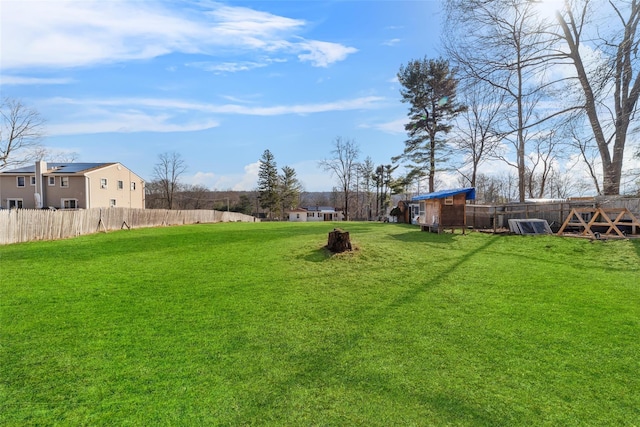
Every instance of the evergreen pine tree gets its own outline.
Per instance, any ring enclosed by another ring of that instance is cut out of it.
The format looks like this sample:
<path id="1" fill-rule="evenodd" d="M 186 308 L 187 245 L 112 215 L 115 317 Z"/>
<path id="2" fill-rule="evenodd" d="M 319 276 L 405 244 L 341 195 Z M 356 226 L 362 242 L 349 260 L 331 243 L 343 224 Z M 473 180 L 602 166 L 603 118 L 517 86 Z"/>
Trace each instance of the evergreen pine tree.
<path id="1" fill-rule="evenodd" d="M 260 160 L 260 165 L 258 175 L 258 188 L 260 207 L 268 210 L 269 218 L 273 218 L 273 211 L 277 208 L 279 200 L 278 187 L 278 177 L 277 166 L 273 155 L 267 148 L 264 152 Z"/>

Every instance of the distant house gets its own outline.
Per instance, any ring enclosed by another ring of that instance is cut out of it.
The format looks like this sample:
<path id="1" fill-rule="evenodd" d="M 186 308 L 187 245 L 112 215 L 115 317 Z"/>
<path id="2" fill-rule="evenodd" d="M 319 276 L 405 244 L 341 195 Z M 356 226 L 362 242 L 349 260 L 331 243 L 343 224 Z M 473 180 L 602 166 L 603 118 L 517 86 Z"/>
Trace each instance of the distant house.
<path id="1" fill-rule="evenodd" d="M 332 207 L 316 206 L 314 207 L 302 207 L 287 211 L 286 212 L 289 222 L 308 222 L 331 221 L 343 221 L 343 215 L 341 210 L 337 210 Z"/>
<path id="2" fill-rule="evenodd" d="M 285 212 L 288 217 L 288 221 L 293 222 L 307 222 L 307 215 L 308 211 L 306 209 L 302 208 L 297 208 Z"/>
<path id="3" fill-rule="evenodd" d="M 475 199 L 475 188 L 470 187 L 460 189 L 446 190 L 420 195 L 412 198 L 412 201 L 419 203 L 419 217 L 418 222 L 422 230 L 441 232 L 445 229 L 466 228 L 466 201 Z"/>
<path id="4" fill-rule="evenodd" d="M 101 207 L 116 207 L 145 208 L 144 181 L 140 177 L 119 163 L 49 163 L 40 161 L 30 166 L 0 172 L 0 206 L 9 209 L 15 208 L 36 209 L 49 207 L 59 209 L 85 209 Z"/>

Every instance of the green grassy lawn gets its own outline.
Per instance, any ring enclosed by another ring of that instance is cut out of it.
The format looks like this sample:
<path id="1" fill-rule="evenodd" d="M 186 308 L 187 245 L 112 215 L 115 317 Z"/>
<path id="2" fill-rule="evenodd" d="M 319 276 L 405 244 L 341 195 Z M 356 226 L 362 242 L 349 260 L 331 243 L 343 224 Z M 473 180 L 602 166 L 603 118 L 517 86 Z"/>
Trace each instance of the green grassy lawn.
<path id="1" fill-rule="evenodd" d="M 235 223 L 121 231 L 54 242 L 37 242 L 0 247 L 0 425 L 172 425 L 362 425 L 366 426 L 475 425 L 631 426 L 640 424 L 640 241 L 596 241 L 548 236 L 500 236 L 477 233 L 437 235 L 399 224 L 341 223 L 357 248 L 354 252 L 332 256 L 322 248 L 334 224 Z"/>

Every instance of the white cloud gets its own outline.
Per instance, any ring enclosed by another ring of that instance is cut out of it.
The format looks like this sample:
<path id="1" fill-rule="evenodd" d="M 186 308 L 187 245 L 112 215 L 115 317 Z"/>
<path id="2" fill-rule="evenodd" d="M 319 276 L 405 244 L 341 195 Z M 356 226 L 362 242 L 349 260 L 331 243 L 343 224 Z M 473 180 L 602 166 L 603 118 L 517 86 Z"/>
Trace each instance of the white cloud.
<path id="1" fill-rule="evenodd" d="M 213 120 L 191 121 L 176 123 L 172 121 L 174 117 L 168 114 L 151 114 L 140 111 L 129 111 L 115 112 L 103 110 L 98 112 L 92 111 L 77 120 L 64 123 L 47 124 L 47 134 L 52 136 L 86 134 L 107 133 L 160 132 L 182 132 L 197 131 L 216 127 L 220 124 Z"/>
<path id="2" fill-rule="evenodd" d="M 3 69 L 50 68 L 75 67 L 152 58 L 174 52 L 215 56 L 251 53 L 260 54 L 299 54 L 302 61 L 311 61 L 314 66 L 326 67 L 332 63 L 343 60 L 357 49 L 330 42 L 300 39 L 297 35 L 308 24 L 303 20 L 293 19 L 240 7 L 227 6 L 212 2 L 195 3 L 191 8 L 171 8 L 175 3 L 156 1 L 144 1 L 55 0 L 57 1 L 7 1 L 2 3 L 1 34 L 3 40 L 2 65 Z"/>
<path id="3" fill-rule="evenodd" d="M 179 132 L 203 130 L 219 126 L 219 121 L 208 118 L 176 122 L 187 114 L 191 115 L 198 113 L 207 116 L 213 114 L 229 114 L 263 116 L 270 116 L 292 114 L 309 114 L 333 111 L 340 111 L 376 108 L 378 104 L 383 98 L 371 96 L 323 103 L 271 106 L 264 107 L 235 104 L 211 104 L 173 99 L 153 98 L 126 98 L 92 99 L 52 98 L 40 104 L 55 109 L 67 108 L 76 109 L 75 113 L 64 117 L 75 117 L 64 123 L 52 123 L 47 126 L 47 130 L 50 135 L 90 134 L 108 132 Z"/>
<path id="4" fill-rule="evenodd" d="M 190 177 L 185 177 L 185 180 L 189 182 L 190 184 L 203 186 L 211 189 L 212 182 L 213 184 L 217 178 L 216 174 L 209 172 L 197 172 L 196 174 Z"/>
<path id="5" fill-rule="evenodd" d="M 257 184 L 260 162 L 259 161 L 249 164 L 244 167 L 244 173 L 240 179 L 236 183 L 232 188 L 233 190 L 238 191 L 246 190 L 247 191 L 255 189 Z"/>
<path id="6" fill-rule="evenodd" d="M 73 82 L 73 80 L 68 78 L 46 78 L 30 77 L 22 76 L 0 75 L 0 85 L 61 85 L 68 84 Z"/>
<path id="7" fill-rule="evenodd" d="M 221 175 L 211 172 L 198 172 L 191 176 L 184 177 L 185 182 L 195 185 L 202 185 L 212 190 L 254 191 L 257 186 L 260 161 L 244 165 L 244 173 L 240 174 L 235 174 Z M 321 170 L 318 165 L 318 161 L 305 161 L 295 163 L 290 166 L 296 170 L 296 174 L 303 187 L 303 191 L 330 191 L 332 187 L 337 184 L 333 182 L 329 173 Z"/>
<path id="8" fill-rule="evenodd" d="M 254 190 L 257 184 L 259 167 L 260 163 L 257 162 L 245 165 L 243 174 L 239 174 L 219 175 L 212 172 L 197 172 L 195 175 L 184 178 L 187 183 L 194 185 L 201 185 L 209 189 L 214 190 L 250 191 Z"/>
<path id="9" fill-rule="evenodd" d="M 350 54 L 357 52 L 357 49 L 351 47 L 347 47 L 339 44 L 319 41 L 305 41 L 298 44 L 306 53 L 298 54 L 298 58 L 303 61 L 310 61 L 314 66 L 321 67 L 326 67 L 332 63 L 344 60 Z"/>
<path id="10" fill-rule="evenodd" d="M 252 191 L 257 187 L 258 174 L 260 161 L 244 166 L 244 174 L 238 174 L 220 175 L 213 172 L 197 172 L 193 175 L 183 177 L 185 182 L 192 185 L 200 185 L 212 190 L 217 190 L 224 191 L 228 190 L 237 191 Z"/>
<path id="11" fill-rule="evenodd" d="M 395 39 L 390 39 L 383 42 L 382 41 L 382 45 L 389 46 L 393 46 L 397 44 L 402 40 L 398 38 L 393 38 Z"/>
<path id="12" fill-rule="evenodd" d="M 398 134 L 406 132 L 404 127 L 407 122 L 407 118 L 403 117 L 389 122 L 378 123 L 371 125 L 360 125 L 363 127 L 373 128 L 389 134 Z"/>
<path id="13" fill-rule="evenodd" d="M 213 72 L 217 74 L 226 73 L 230 73 L 242 71 L 248 71 L 252 69 L 260 68 L 268 66 L 268 62 L 258 63 L 260 62 L 250 62 L 247 61 L 243 62 L 222 62 L 218 63 L 210 62 L 196 62 L 187 64 L 187 66 L 191 66 L 207 71 Z"/>

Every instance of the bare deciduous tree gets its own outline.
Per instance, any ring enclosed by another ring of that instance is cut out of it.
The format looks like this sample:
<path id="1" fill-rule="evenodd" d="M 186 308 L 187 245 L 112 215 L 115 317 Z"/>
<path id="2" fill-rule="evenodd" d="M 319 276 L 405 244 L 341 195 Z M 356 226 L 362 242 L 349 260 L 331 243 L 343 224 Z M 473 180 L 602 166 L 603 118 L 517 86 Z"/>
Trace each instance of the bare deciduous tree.
<path id="1" fill-rule="evenodd" d="M 207 187 L 198 184 L 192 185 L 182 185 L 177 206 L 181 209 L 215 209 L 215 206 L 212 206 L 213 202 L 209 196 L 211 192 Z"/>
<path id="2" fill-rule="evenodd" d="M 375 165 L 371 157 L 367 157 L 363 162 L 358 165 L 359 176 L 360 180 L 360 185 L 362 189 L 362 199 L 360 212 L 364 211 L 364 217 L 370 221 L 373 213 L 372 209 L 373 197 L 373 189 L 375 186 L 373 180 Z"/>
<path id="3" fill-rule="evenodd" d="M 560 26 L 560 37 L 565 43 L 567 50 L 565 54 L 574 66 L 582 92 L 585 111 L 592 129 L 595 142 L 599 151 L 603 173 L 603 195 L 618 195 L 620 190 L 625 146 L 630 125 L 637 112 L 637 105 L 640 94 L 640 59 L 638 52 L 640 37 L 637 30 L 640 22 L 640 2 L 636 0 L 608 0 L 612 19 L 607 21 L 607 27 L 597 29 L 591 28 L 594 24 L 592 8 L 599 6 L 590 0 L 579 0 L 571 2 L 567 1 L 563 11 L 557 13 L 557 20 Z M 605 61 L 598 67 L 590 67 L 583 57 L 586 45 L 605 55 Z M 584 40 L 599 33 L 598 39 Z"/>
<path id="4" fill-rule="evenodd" d="M 158 160 L 154 167 L 154 178 L 158 181 L 163 197 L 166 202 L 168 209 L 174 209 L 174 198 L 179 188 L 180 184 L 179 180 L 181 176 L 187 169 L 186 163 L 178 152 L 167 152 L 159 155 Z"/>
<path id="5" fill-rule="evenodd" d="M 0 114 L 2 122 L 0 124 L 0 169 L 27 163 L 35 160 L 38 158 L 41 139 L 44 133 L 43 129 L 45 121 L 41 116 L 38 111 L 25 105 L 21 101 L 10 98 L 4 98 L 0 106 Z"/>
<path id="6" fill-rule="evenodd" d="M 584 127 L 581 119 L 575 119 L 570 122 L 569 135 L 569 143 L 578 154 L 575 164 L 581 161 L 586 168 L 586 171 L 598 195 L 602 194 L 599 177 L 596 171 L 597 167 L 596 164 L 598 156 L 598 150 L 594 141 L 593 134 L 589 135 L 585 135 L 584 131 L 585 127 Z"/>
<path id="7" fill-rule="evenodd" d="M 331 151 L 332 157 L 319 162 L 320 167 L 324 170 L 330 172 L 337 178 L 343 197 L 345 219 L 350 220 L 349 203 L 349 198 L 354 180 L 355 173 L 358 166 L 357 162 L 359 154 L 359 148 L 355 140 L 347 139 L 340 137 L 336 137 L 333 143 L 334 149 Z"/>
<path id="8" fill-rule="evenodd" d="M 553 78 L 548 68 L 564 59 L 551 49 L 556 38 L 549 34 L 550 23 L 540 16 L 535 2 L 516 0 L 447 0 L 447 19 L 445 43 L 447 52 L 465 77 L 480 84 L 487 84 L 504 93 L 502 113 L 499 125 L 504 139 L 515 151 L 515 160 L 510 152 L 500 157 L 517 170 L 519 200 L 524 201 L 526 194 L 527 147 L 530 139 L 547 120 L 577 107 L 571 106 L 558 110 L 550 111 L 542 107 L 552 91 L 558 89 L 564 77 Z"/>
<path id="9" fill-rule="evenodd" d="M 471 82 L 462 92 L 463 102 L 467 105 L 468 109 L 460 114 L 457 121 L 458 125 L 455 131 L 454 143 L 459 152 L 464 156 L 462 167 L 457 170 L 465 179 L 465 184 L 475 188 L 479 166 L 484 162 L 494 156 L 500 143 L 496 129 L 497 123 L 504 99 L 504 93 L 489 85 L 478 84 Z"/>
<path id="10" fill-rule="evenodd" d="M 534 139 L 534 149 L 528 154 L 529 166 L 526 171 L 527 183 L 527 191 L 530 198 L 543 198 L 547 193 L 547 187 L 549 178 L 556 170 L 557 160 L 562 153 L 557 135 L 556 129 L 541 135 Z"/>

